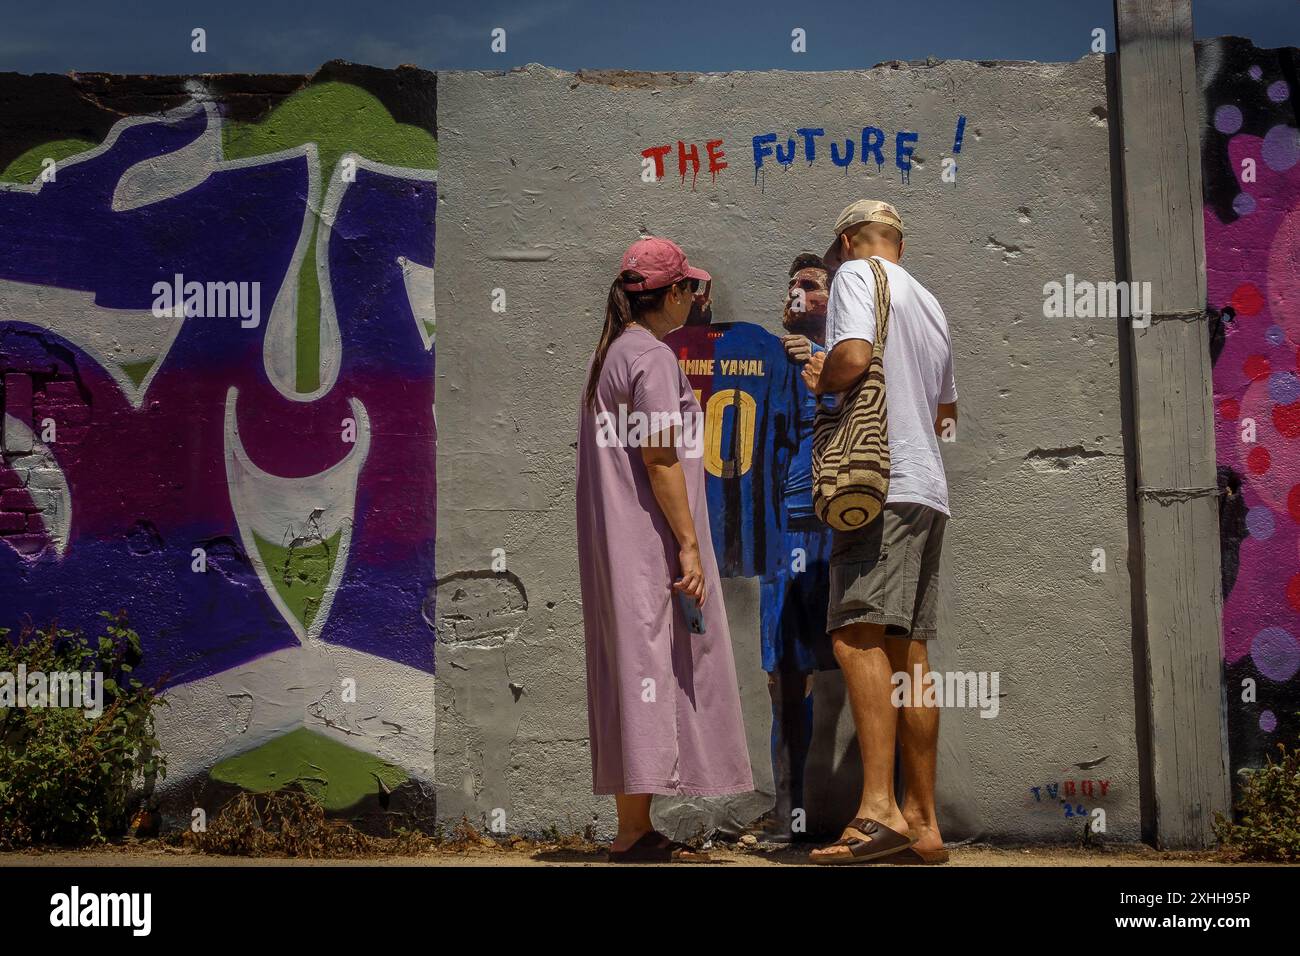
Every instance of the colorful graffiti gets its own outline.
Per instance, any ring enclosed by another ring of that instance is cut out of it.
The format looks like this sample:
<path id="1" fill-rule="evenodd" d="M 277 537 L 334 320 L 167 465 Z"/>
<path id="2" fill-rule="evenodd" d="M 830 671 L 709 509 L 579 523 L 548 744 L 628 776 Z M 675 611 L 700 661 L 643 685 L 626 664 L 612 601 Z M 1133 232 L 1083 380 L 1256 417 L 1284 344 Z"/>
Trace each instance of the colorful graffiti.
<path id="1" fill-rule="evenodd" d="M 1060 813 L 1063 819 L 1075 820 L 1089 817 L 1108 796 L 1111 789 L 1111 781 L 1107 779 L 1093 779 L 1089 778 L 1078 780 L 1070 778 L 1034 785 L 1027 787 L 1028 794 L 1032 796 L 1032 801 L 1026 800 L 1028 805 L 1051 808 L 1052 812 Z"/>
<path id="2" fill-rule="evenodd" d="M 1220 497 L 1224 602 L 1223 625 L 1230 754 L 1233 769 L 1258 766 L 1280 740 L 1293 745 L 1300 732 L 1300 262 L 1300 89 L 1296 89 L 1300 50 L 1262 50 L 1239 38 L 1223 38 L 1198 44 L 1197 63 L 1204 100 L 1202 144 L 1206 251 Z"/>
<path id="3" fill-rule="evenodd" d="M 329 645 L 431 675 L 434 666 L 430 603 L 434 580 L 435 476 L 433 267 L 436 197 L 434 124 L 399 123 L 380 99 L 359 85 L 320 79 L 262 101 L 259 115 L 191 82 L 189 101 L 165 113 L 121 118 L 97 146 L 72 136 L 26 148 L 0 171 L 0 360 L 4 450 L 0 484 L 0 626 L 25 617 L 78 626 L 103 609 L 125 609 L 146 643 L 142 674 L 176 687 L 239 667 L 286 648 Z"/>
<path id="4" fill-rule="evenodd" d="M 883 169 L 886 162 L 886 151 L 892 142 L 892 158 L 904 184 L 909 182 L 920 133 L 899 129 L 890 140 L 885 130 L 874 126 L 866 126 L 841 141 L 832 136 L 825 141 L 829 148 L 821 152 L 837 167 L 847 170 L 854 164 L 856 147 L 859 142 L 858 163 L 874 162 L 878 171 Z M 693 189 L 703 166 L 714 182 L 719 173 L 728 168 L 723 138 L 715 138 L 700 144 L 683 142 L 649 145 L 638 153 L 642 159 L 642 178 L 646 181 L 663 180 L 674 153 L 676 170 L 681 182 L 685 183 L 689 168 Z M 754 168 L 754 181 L 757 186 L 772 161 L 788 170 L 799 158 L 811 166 L 818 159 L 817 140 L 828 136 L 825 128 L 800 127 L 791 135 L 768 132 L 752 136 L 748 145 Z M 959 115 L 956 121 L 951 158 L 946 161 L 945 182 L 955 182 L 956 156 L 962 149 L 966 120 L 965 115 Z"/>

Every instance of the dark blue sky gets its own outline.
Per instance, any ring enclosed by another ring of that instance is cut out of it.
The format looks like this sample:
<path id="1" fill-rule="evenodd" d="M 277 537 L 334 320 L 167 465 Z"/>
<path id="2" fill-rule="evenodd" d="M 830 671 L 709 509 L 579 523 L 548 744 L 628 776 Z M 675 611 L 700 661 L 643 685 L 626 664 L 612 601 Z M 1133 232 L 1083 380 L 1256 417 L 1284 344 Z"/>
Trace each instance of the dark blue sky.
<path id="1" fill-rule="evenodd" d="M 566 69 L 595 68 L 686 70 L 780 69 L 817 70 L 869 67 L 882 60 L 940 58 L 1072 60 L 1088 52 L 1094 26 L 1107 29 L 1107 50 L 1114 49 L 1112 0 L 917 0 L 887 3 L 853 0 L 835 3 L 703 0 L 452 0 L 218 0 L 200 3 L 141 0 L 32 3 L 0 0 L 4 8 L 0 36 L 0 71 L 220 72 L 309 72 L 327 59 L 340 58 L 386 67 L 409 63 L 432 69 L 503 69 L 533 61 Z M 1197 37 L 1233 34 L 1249 37 L 1261 46 L 1300 46 L 1300 0 L 1193 0 Z M 190 31 L 196 26 L 207 29 L 208 53 L 190 52 Z M 497 26 L 507 29 L 507 53 L 491 53 L 489 32 Z M 808 53 L 792 54 L 789 35 L 796 26 L 807 31 Z"/>

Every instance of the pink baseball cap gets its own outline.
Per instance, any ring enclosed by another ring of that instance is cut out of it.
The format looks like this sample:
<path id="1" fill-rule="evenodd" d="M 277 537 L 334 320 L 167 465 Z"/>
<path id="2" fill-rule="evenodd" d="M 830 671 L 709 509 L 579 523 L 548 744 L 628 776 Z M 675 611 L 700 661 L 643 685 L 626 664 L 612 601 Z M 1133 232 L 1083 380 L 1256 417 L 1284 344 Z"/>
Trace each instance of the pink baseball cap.
<path id="1" fill-rule="evenodd" d="M 623 257 L 620 271 L 634 271 L 645 277 L 641 282 L 623 284 L 624 290 L 630 292 L 649 291 L 669 286 L 688 278 L 706 282 L 712 281 L 709 273 L 690 265 L 683 250 L 673 241 L 661 237 L 647 236 L 637 240 L 628 248 Z"/>

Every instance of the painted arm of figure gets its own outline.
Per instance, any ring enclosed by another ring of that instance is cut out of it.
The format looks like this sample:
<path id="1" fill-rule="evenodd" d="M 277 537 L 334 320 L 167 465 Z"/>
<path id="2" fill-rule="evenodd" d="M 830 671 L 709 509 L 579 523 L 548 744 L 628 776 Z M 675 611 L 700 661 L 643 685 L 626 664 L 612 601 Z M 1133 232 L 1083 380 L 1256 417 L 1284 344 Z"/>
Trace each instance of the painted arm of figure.
<path id="1" fill-rule="evenodd" d="M 690 508 L 684 474 L 675 448 L 671 442 L 664 442 L 660 447 L 642 446 L 641 453 L 655 497 L 675 536 L 679 549 L 681 578 L 673 584 L 673 589 L 689 595 L 702 608 L 706 600 L 705 583 L 697 534 Z"/>
<path id="2" fill-rule="evenodd" d="M 802 375 L 806 385 L 815 395 L 844 392 L 866 373 L 872 356 L 873 344 L 863 339 L 840 340 L 829 353 L 815 353 L 805 366 Z"/>
<path id="3" fill-rule="evenodd" d="M 804 335 L 791 333 L 782 336 L 781 340 L 790 360 L 798 364 L 806 363 L 812 355 L 812 344 L 810 339 Z"/>
<path id="4" fill-rule="evenodd" d="M 793 333 L 782 336 L 782 343 L 790 360 L 800 364 L 806 363 L 815 354 L 825 352 L 825 347 L 818 344 L 802 334 Z"/>
<path id="5" fill-rule="evenodd" d="M 937 415 L 934 427 L 936 434 L 943 436 L 946 429 L 950 428 L 955 432 L 958 415 L 957 402 L 939 403 L 937 407 Z"/>

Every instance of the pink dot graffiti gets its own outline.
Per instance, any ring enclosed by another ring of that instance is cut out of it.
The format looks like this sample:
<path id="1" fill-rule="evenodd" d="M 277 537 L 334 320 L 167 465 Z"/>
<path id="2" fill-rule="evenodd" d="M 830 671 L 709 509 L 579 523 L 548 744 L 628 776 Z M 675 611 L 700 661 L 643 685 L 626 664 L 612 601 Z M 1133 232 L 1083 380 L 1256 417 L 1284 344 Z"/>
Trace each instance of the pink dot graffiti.
<path id="1" fill-rule="evenodd" d="M 1206 99 L 1207 153 L 1207 189 L 1205 220 L 1208 307 L 1223 316 L 1225 333 L 1213 372 L 1217 456 L 1221 471 L 1229 468 L 1240 480 L 1240 500 L 1221 499 L 1221 512 L 1232 503 L 1244 512 L 1244 531 L 1238 549 L 1225 533 L 1225 566 L 1230 565 L 1228 548 L 1236 549 L 1235 579 L 1230 579 L 1223 612 L 1224 661 L 1228 668 L 1234 767 L 1255 761 L 1261 743 L 1280 730 L 1280 722 L 1300 697 L 1300 459 L 1300 140 L 1288 102 L 1293 93 L 1289 84 L 1250 59 L 1237 68 L 1237 79 L 1216 88 L 1232 95 Z"/>

